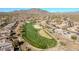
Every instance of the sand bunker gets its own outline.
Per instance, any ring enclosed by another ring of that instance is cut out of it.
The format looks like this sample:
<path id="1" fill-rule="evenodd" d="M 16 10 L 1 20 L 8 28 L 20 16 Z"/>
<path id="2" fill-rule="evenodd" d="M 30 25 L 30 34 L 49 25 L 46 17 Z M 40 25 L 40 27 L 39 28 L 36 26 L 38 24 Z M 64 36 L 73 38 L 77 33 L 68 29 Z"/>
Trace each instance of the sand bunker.
<path id="1" fill-rule="evenodd" d="M 43 29 L 41 30 L 39 30 L 38 33 L 42 36 L 47 38 L 52 39 Z"/>
<path id="2" fill-rule="evenodd" d="M 39 25 L 35 24 L 36 25 L 33 25 L 35 29 L 39 29 L 43 28 Z"/>

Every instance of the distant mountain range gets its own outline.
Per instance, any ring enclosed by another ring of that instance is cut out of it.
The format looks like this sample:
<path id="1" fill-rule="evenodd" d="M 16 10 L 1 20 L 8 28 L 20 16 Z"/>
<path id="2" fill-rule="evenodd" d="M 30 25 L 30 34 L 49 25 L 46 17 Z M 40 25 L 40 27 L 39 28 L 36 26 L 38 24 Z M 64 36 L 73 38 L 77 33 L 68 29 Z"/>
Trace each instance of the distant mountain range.
<path id="1" fill-rule="evenodd" d="M 22 13 L 33 14 L 50 14 L 50 12 L 43 10 L 37 8 L 33 8 L 29 10 L 25 10 L 15 11 L 15 13 Z"/>

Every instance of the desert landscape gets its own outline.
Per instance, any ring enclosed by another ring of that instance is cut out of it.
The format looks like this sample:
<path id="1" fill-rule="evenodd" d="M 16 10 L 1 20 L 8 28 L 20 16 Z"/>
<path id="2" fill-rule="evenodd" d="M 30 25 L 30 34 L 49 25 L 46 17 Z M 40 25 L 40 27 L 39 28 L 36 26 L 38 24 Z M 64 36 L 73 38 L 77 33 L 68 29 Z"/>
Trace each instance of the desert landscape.
<path id="1" fill-rule="evenodd" d="M 60 13 L 54 12 L 49 12 L 45 10 L 42 10 L 38 8 L 32 8 L 28 10 L 21 10 L 10 12 L 0 12 L 0 51 L 79 51 L 79 14 L 78 10 L 77 12 L 58 12 Z"/>

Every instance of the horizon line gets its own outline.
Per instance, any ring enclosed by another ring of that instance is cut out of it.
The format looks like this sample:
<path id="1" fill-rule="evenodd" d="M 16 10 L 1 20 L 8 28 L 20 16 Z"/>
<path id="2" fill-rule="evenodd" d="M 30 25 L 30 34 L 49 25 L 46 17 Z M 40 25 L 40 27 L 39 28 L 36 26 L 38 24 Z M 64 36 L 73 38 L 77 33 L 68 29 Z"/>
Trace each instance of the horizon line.
<path id="1" fill-rule="evenodd" d="M 51 13 L 53 12 L 56 13 L 56 12 L 60 13 L 67 12 L 79 12 L 79 8 L 35 8 L 38 9 L 45 11 L 44 10 L 48 12 L 52 12 Z M 0 12 L 11 12 L 24 10 L 29 10 L 34 8 L 0 8 Z"/>

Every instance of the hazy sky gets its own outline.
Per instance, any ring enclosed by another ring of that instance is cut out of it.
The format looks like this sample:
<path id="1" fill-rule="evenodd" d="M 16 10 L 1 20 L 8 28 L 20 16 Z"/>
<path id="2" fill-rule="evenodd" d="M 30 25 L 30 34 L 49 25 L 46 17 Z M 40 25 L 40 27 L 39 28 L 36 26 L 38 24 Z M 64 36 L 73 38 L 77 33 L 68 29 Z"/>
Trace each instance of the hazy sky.
<path id="1" fill-rule="evenodd" d="M 45 10 L 51 12 L 75 12 L 79 11 L 79 8 L 41 8 L 39 9 Z M 19 10 L 27 10 L 32 8 L 0 8 L 0 12 L 9 12 Z"/>

